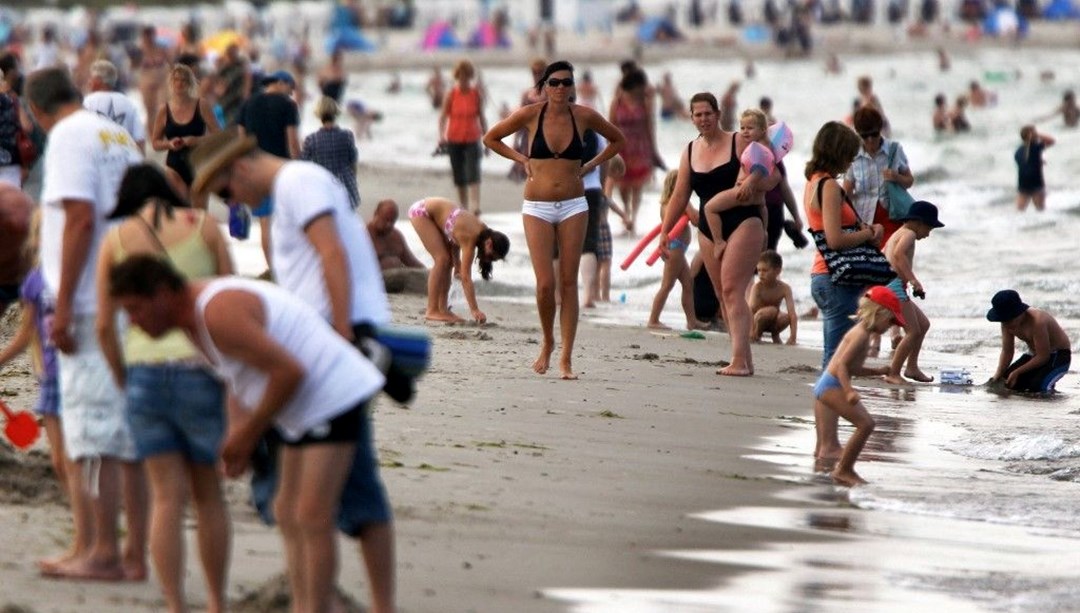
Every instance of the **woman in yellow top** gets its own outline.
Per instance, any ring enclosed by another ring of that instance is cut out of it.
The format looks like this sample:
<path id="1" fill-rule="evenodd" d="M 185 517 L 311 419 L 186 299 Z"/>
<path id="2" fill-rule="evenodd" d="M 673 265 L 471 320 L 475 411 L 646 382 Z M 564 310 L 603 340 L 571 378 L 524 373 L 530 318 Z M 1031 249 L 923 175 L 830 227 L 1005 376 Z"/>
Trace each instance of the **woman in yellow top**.
<path id="1" fill-rule="evenodd" d="M 117 306 L 109 296 L 109 268 L 135 254 L 157 254 L 189 279 L 231 274 L 234 269 L 225 241 L 213 218 L 202 210 L 190 208 L 173 190 L 162 172 L 150 163 L 129 168 L 119 188 L 117 205 L 110 219 L 125 219 L 104 236 L 97 263 L 98 325 L 99 341 L 118 385 L 127 392 L 127 415 L 140 459 L 144 460 L 152 497 L 149 548 L 169 611 L 185 611 L 182 518 L 189 490 L 195 505 L 200 556 L 206 578 L 209 610 L 224 611 L 229 542 L 229 522 L 217 468 L 225 421 L 225 394 L 221 383 L 207 369 L 188 337 L 177 329 L 155 341 L 133 325 L 124 330 L 122 348 L 115 325 Z"/>

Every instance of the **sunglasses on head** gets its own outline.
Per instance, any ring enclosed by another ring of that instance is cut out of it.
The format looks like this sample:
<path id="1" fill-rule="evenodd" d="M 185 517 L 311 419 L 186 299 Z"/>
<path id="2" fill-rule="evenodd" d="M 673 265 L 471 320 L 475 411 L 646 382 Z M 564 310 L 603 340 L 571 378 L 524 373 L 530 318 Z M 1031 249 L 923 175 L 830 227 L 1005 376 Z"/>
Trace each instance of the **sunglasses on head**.
<path id="1" fill-rule="evenodd" d="M 864 139 L 876 138 L 880 136 L 880 131 L 874 131 L 872 132 L 859 133 L 859 136 Z"/>
<path id="2" fill-rule="evenodd" d="M 548 86 L 554 88 L 561 86 L 568 87 L 572 87 L 574 84 L 574 78 L 566 78 L 562 79 L 556 78 L 550 78 L 546 81 Z"/>

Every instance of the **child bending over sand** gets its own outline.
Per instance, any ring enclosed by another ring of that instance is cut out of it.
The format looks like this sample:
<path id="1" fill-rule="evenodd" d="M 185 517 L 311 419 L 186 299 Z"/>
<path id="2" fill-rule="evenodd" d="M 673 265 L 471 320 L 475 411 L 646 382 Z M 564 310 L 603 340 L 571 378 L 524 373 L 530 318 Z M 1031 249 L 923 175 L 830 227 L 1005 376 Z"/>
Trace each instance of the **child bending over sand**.
<path id="1" fill-rule="evenodd" d="M 1043 310 L 1031 307 L 1023 302 L 1016 290 L 1000 290 L 992 299 L 992 307 L 987 314 L 987 320 L 1001 323 L 1002 346 L 997 369 L 988 384 L 1003 383 L 1007 389 L 1018 391 L 1044 394 L 1052 392 L 1056 383 L 1069 369 L 1071 361 L 1071 339 L 1052 315 Z M 1029 350 L 1013 363 L 1012 361 L 1017 337 L 1027 343 Z"/>
<path id="2" fill-rule="evenodd" d="M 883 374 L 880 369 L 868 369 L 863 366 L 868 353 L 871 332 L 883 333 L 895 322 L 902 327 L 905 323 L 897 296 L 885 286 L 874 286 L 861 298 L 855 317 L 857 324 L 846 333 L 814 388 L 815 404 L 814 408 L 817 437 L 815 456 L 819 459 L 839 459 L 830 476 L 837 482 L 848 487 L 866 483 L 853 469 L 855 462 L 875 427 L 875 422 L 861 402 L 860 396 L 851 385 L 851 376 Z M 836 414 L 848 420 L 856 429 L 842 449 L 839 445 L 836 428 Z"/>
<path id="3" fill-rule="evenodd" d="M 740 158 L 741 166 L 735 187 L 720 192 L 707 202 L 705 208 L 706 220 L 714 242 L 714 257 L 719 259 L 726 247 L 726 238 L 723 232 L 723 212 L 739 206 L 749 206 L 759 204 L 764 207 L 766 190 L 760 186 L 765 178 L 776 172 L 775 161 L 767 135 L 767 119 L 764 113 L 757 109 L 746 109 L 740 117 L 740 132 L 742 137 L 750 142 Z"/>
<path id="4" fill-rule="evenodd" d="M 928 319 L 921 309 L 908 296 L 907 287 L 911 287 L 913 295 L 921 299 L 925 297 L 923 285 L 913 271 L 913 261 L 916 241 L 926 238 L 934 228 L 944 227 L 939 220 L 937 206 L 924 201 L 917 201 L 911 205 L 907 216 L 896 220 L 904 223 L 893 234 L 886 243 L 883 251 L 897 276 L 888 286 L 896 295 L 900 302 L 906 324 L 903 338 L 895 347 L 886 381 L 893 384 L 907 384 L 905 377 L 920 382 L 931 382 L 934 378 L 922 372 L 918 364 L 921 346 L 929 327 Z M 900 371 L 906 361 L 906 366 L 902 376 Z"/>
<path id="5" fill-rule="evenodd" d="M 796 345 L 797 320 L 791 287 L 785 282 L 779 279 L 783 266 L 782 258 L 775 250 L 765 250 L 760 256 L 757 265 L 758 282 L 751 287 L 749 303 L 752 314 L 751 338 L 758 342 L 765 333 L 770 333 L 774 343 L 780 343 L 780 333 L 784 330 L 790 328 L 787 345 Z M 786 312 L 781 312 L 781 303 L 784 304 Z"/>

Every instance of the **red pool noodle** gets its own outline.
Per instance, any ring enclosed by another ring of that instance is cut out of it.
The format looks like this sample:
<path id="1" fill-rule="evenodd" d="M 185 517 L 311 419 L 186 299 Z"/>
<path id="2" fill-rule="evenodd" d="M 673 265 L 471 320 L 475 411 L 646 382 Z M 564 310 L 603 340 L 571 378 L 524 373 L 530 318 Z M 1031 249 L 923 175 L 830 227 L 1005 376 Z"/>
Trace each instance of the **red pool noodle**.
<path id="1" fill-rule="evenodd" d="M 689 222 L 689 216 L 683 215 L 676 223 L 668 235 L 669 240 L 674 240 L 680 235 Z M 650 255 L 646 261 L 647 266 L 652 266 L 660 257 L 661 253 L 658 246 Z"/>

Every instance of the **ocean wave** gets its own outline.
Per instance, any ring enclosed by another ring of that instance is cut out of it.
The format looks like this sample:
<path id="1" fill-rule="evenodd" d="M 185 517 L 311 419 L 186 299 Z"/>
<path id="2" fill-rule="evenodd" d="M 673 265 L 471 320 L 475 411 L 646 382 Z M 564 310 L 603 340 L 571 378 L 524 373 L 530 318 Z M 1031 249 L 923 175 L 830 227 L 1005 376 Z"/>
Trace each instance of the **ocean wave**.
<path id="1" fill-rule="evenodd" d="M 1007 461 L 1034 460 L 1054 460 L 1080 457 L 1080 444 L 1053 434 L 1033 434 L 1004 438 L 992 435 L 972 440 L 959 441 L 945 446 L 946 450 L 967 457 L 977 459 Z"/>

